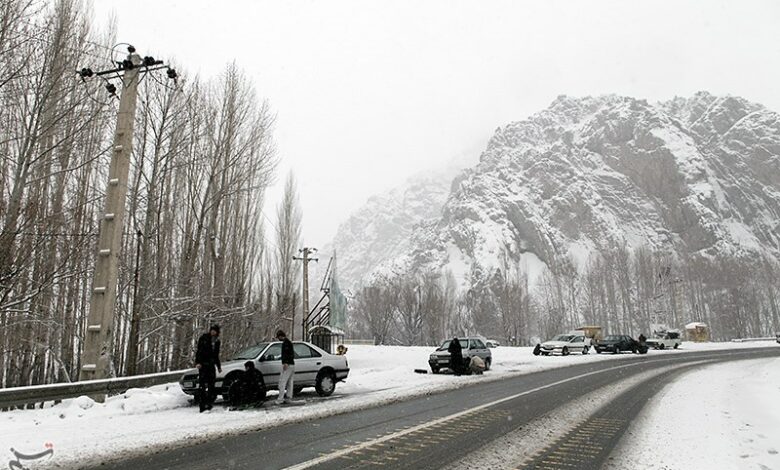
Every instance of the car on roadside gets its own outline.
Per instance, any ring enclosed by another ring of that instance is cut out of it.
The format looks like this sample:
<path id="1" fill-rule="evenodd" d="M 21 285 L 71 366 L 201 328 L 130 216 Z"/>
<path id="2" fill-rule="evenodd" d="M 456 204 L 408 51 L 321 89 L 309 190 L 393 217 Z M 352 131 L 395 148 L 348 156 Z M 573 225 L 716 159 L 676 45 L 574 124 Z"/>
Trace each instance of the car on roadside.
<path id="1" fill-rule="evenodd" d="M 489 370 L 492 363 L 492 354 L 482 337 L 465 337 L 457 339 L 461 345 L 464 362 L 464 367 L 467 368 L 472 356 L 479 356 L 485 363 L 485 370 Z M 443 369 L 453 370 L 450 363 L 450 354 L 448 351 L 451 339 L 447 339 L 429 357 L 429 365 L 433 373 L 437 374 Z"/>
<path id="2" fill-rule="evenodd" d="M 556 336 L 550 340 L 537 345 L 534 349 L 534 355 L 540 354 L 545 356 L 552 355 L 557 353 L 564 356 L 568 355 L 572 353 L 588 354 L 591 345 L 590 339 L 581 333 L 571 333 L 567 334 L 561 334 Z"/>
<path id="3" fill-rule="evenodd" d="M 294 389 L 297 394 L 305 387 L 314 387 L 319 396 L 329 396 L 334 392 L 337 383 L 345 380 L 350 372 L 346 356 L 331 354 L 308 342 L 294 341 L 293 346 L 295 357 Z M 259 343 L 237 354 L 228 361 L 222 362 L 222 372 L 216 374 L 216 392 L 226 398 L 231 385 L 244 370 L 244 364 L 248 361 L 253 361 L 262 378 L 265 389 L 277 389 L 278 381 L 282 369 L 281 358 L 281 341 Z M 197 369 L 193 369 L 183 374 L 180 385 L 185 394 L 196 396 L 199 386 Z"/>
<path id="4" fill-rule="evenodd" d="M 629 335 L 608 335 L 602 340 L 596 342 L 593 346 L 597 353 L 608 352 L 615 354 L 626 351 L 630 352 L 643 354 L 647 352 L 647 345 L 643 346 Z"/>
<path id="5" fill-rule="evenodd" d="M 500 346 L 500 342 L 496 340 L 490 339 L 489 339 L 485 341 L 486 346 L 489 348 L 496 348 Z"/>
<path id="6" fill-rule="evenodd" d="M 681 335 L 679 331 L 675 330 L 669 330 L 667 331 L 660 331 L 655 333 L 652 337 L 647 339 L 646 343 L 648 347 L 661 350 L 672 348 L 673 349 L 677 349 L 682 343 Z"/>

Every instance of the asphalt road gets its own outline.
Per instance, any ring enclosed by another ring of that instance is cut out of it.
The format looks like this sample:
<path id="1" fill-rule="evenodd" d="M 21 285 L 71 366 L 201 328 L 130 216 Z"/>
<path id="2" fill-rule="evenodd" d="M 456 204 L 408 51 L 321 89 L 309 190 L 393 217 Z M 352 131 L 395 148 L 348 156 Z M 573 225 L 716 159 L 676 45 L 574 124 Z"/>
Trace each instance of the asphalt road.
<path id="1" fill-rule="evenodd" d="M 717 362 L 780 356 L 780 347 L 768 347 L 759 349 L 670 354 L 655 352 L 642 356 L 628 355 L 615 360 L 578 365 L 484 383 L 374 408 L 217 439 L 120 462 L 104 464 L 97 468 L 130 470 L 157 469 L 183 470 L 312 468 L 321 469 L 397 468 L 402 469 L 440 469 L 536 419 L 593 391 L 639 373 L 705 360 Z M 681 367 L 636 385 L 600 409 L 585 423 L 574 423 L 563 438 L 550 442 L 546 448 L 522 464 L 521 469 L 599 469 L 632 420 L 655 393 L 687 368 Z"/>

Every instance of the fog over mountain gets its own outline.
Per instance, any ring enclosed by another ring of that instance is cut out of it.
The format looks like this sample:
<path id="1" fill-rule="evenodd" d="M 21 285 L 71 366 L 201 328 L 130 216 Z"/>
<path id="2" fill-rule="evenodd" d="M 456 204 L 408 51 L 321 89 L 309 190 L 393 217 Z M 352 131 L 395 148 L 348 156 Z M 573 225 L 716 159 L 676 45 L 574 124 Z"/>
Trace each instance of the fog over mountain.
<path id="1" fill-rule="evenodd" d="M 615 247 L 646 247 L 675 256 L 734 257 L 768 256 L 777 259 L 780 252 L 780 115 L 760 105 L 735 96 L 715 96 L 702 91 L 689 98 L 679 97 L 658 103 L 616 95 L 577 98 L 560 95 L 549 107 L 523 120 L 497 128 L 476 165 L 453 175 L 447 173 L 410 179 L 406 185 L 375 197 L 340 226 L 333 245 L 339 252 L 339 269 L 346 285 L 354 286 L 376 277 L 390 278 L 414 271 L 448 269 L 463 288 L 508 262 L 526 271 L 532 286 L 550 262 L 564 257 L 583 267 L 594 253 Z"/>

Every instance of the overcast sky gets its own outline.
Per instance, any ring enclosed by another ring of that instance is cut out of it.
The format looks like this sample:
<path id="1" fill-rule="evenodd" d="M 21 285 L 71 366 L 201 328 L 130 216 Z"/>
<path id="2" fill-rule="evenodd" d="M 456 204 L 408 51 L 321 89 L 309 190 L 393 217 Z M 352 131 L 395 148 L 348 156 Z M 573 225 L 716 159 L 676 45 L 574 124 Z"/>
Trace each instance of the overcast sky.
<path id="1" fill-rule="evenodd" d="M 207 78 L 217 75 L 233 60 L 251 77 L 259 94 L 268 98 L 277 117 L 275 137 L 282 161 L 277 178 L 280 182 L 291 169 L 299 180 L 306 244 L 319 247 L 331 239 L 339 223 L 371 195 L 394 186 L 418 171 L 439 166 L 453 158 L 469 156 L 475 161 L 495 128 L 543 109 L 560 93 L 576 96 L 615 93 L 653 100 L 690 95 L 699 90 L 740 95 L 780 111 L 780 1 L 761 1 L 486 1 L 358 0 L 354 1 L 162 0 L 94 0 L 94 10 L 97 23 L 105 23 L 112 13 L 118 18 L 118 41 L 133 43 L 142 55 L 175 60 L 182 68 Z M 266 213 L 274 220 L 280 185 L 270 190 Z"/>

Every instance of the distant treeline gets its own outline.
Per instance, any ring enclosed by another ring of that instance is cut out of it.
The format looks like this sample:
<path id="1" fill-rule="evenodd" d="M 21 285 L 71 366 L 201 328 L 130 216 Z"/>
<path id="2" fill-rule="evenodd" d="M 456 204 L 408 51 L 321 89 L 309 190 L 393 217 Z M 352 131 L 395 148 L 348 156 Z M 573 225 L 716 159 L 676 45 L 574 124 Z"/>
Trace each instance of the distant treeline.
<path id="1" fill-rule="evenodd" d="M 454 335 L 479 334 L 500 340 L 507 344 L 530 345 L 538 338 L 547 338 L 583 325 L 600 325 L 609 333 L 648 334 L 653 323 L 664 323 L 673 328 L 681 328 L 690 321 L 704 322 L 710 327 L 713 340 L 727 340 L 735 338 L 770 336 L 780 331 L 780 264 L 771 258 L 730 257 L 712 260 L 698 255 L 683 259 L 642 248 L 634 250 L 619 247 L 591 257 L 586 266 L 579 266 L 570 258 L 553 259 L 534 287 L 529 287 L 526 274 L 505 256 L 500 268 L 490 269 L 473 266 L 468 291 L 459 291 L 452 273 L 431 273 L 381 280 L 359 290 L 351 304 L 353 336 L 373 338 L 381 344 L 434 344 Z"/>

